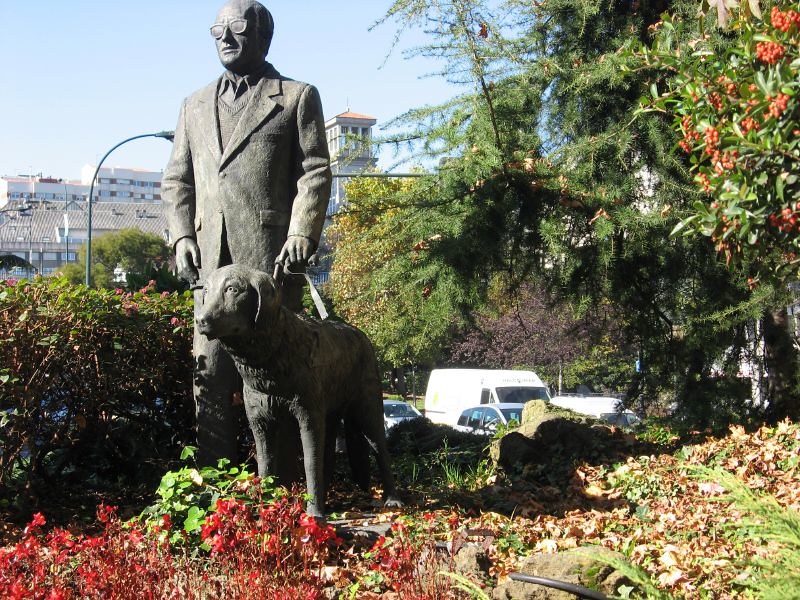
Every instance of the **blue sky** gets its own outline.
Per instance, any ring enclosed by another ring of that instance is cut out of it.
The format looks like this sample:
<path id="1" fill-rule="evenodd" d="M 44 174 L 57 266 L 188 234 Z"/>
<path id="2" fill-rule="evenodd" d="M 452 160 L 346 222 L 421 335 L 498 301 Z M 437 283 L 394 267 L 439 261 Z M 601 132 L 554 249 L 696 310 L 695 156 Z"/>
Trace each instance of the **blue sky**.
<path id="1" fill-rule="evenodd" d="M 42 172 L 46 176 L 79 178 L 82 165 L 95 162 L 116 142 L 137 134 L 174 128 L 181 99 L 219 76 L 221 69 L 209 28 L 223 0 L 71 0 L 0 0 L 3 89 L 0 95 L 0 176 Z M 452 96 L 455 90 L 439 77 L 422 78 L 438 66 L 420 59 L 404 60 L 400 49 L 423 41 L 423 32 L 411 32 L 384 65 L 396 31 L 386 24 L 371 32 L 367 30 L 390 4 L 390 0 L 265 0 L 277 23 L 269 59 L 284 75 L 315 84 L 321 92 L 326 118 L 349 109 L 377 117 L 381 124 L 413 107 L 435 103 Z M 169 155 L 170 143 L 157 139 L 144 139 L 122 146 L 105 164 L 161 170 Z M 393 158 L 385 152 L 380 164 L 389 165 Z"/>

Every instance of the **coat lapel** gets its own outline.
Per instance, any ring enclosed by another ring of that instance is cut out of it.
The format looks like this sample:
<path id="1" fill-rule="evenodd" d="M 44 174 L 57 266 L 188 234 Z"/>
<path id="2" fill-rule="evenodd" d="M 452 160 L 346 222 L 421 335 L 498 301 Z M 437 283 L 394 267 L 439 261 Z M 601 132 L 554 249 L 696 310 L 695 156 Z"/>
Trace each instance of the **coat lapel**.
<path id="1" fill-rule="evenodd" d="M 217 104 L 216 100 L 221 79 L 220 77 L 217 82 L 206 87 L 199 96 L 195 111 L 196 123 L 198 123 L 200 132 L 214 159 L 217 163 L 221 160 L 222 151 L 219 133 L 219 128 L 217 114 Z"/>
<path id="2" fill-rule="evenodd" d="M 280 79 L 263 77 L 257 84 L 247 105 L 242 114 L 229 142 L 223 152 L 220 164 L 221 170 L 236 151 L 242 146 L 253 131 L 257 128 L 271 115 L 279 104 L 271 98 L 282 95 L 282 87 Z"/>

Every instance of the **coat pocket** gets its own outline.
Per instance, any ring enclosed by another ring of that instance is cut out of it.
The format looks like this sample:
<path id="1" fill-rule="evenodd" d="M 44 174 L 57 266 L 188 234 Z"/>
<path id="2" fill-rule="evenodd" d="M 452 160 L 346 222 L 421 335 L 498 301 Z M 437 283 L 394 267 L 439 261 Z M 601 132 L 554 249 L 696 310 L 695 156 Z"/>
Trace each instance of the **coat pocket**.
<path id="1" fill-rule="evenodd" d="M 260 220 L 262 225 L 266 227 L 288 227 L 290 220 L 290 213 L 276 210 L 260 210 Z"/>

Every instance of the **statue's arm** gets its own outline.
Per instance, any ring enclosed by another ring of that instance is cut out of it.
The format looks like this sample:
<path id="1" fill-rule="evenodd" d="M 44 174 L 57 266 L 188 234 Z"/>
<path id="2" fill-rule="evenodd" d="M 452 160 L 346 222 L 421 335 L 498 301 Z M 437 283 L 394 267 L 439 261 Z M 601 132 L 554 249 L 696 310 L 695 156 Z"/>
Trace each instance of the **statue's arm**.
<path id="1" fill-rule="evenodd" d="M 176 255 L 176 263 L 179 276 L 186 281 L 195 282 L 199 277 L 199 269 L 201 265 L 199 249 L 196 242 L 196 234 L 194 222 L 196 207 L 194 172 L 189 138 L 186 132 L 186 101 L 183 102 L 174 136 L 172 152 L 162 178 L 162 195 L 165 205 L 165 212 Z"/>
<path id="2" fill-rule="evenodd" d="M 331 179 L 330 160 L 326 138 L 321 99 L 315 87 L 308 85 L 302 91 L 297 110 L 297 127 L 299 135 L 298 155 L 297 160 L 300 173 L 297 183 L 297 195 L 294 199 L 288 235 L 305 237 L 311 241 L 315 250 L 320 238 L 331 190 Z"/>
<path id="3" fill-rule="evenodd" d="M 180 111 L 173 144 L 172 152 L 162 178 L 162 195 L 165 205 L 165 212 L 173 244 L 186 237 L 190 237 L 194 239 L 196 234 L 194 226 L 195 208 L 195 184 L 191 150 L 188 136 L 186 132 L 186 101 L 184 101 Z"/>

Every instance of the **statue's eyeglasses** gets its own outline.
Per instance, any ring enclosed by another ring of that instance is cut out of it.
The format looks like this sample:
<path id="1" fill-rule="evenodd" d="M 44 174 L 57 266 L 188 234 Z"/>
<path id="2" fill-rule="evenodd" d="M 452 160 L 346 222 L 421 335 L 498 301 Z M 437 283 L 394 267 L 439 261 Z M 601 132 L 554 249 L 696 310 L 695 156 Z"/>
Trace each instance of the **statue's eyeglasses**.
<path id="1" fill-rule="evenodd" d="M 241 34 L 246 31 L 248 22 L 244 19 L 236 19 L 225 23 L 215 23 L 210 29 L 211 35 L 218 40 L 224 37 L 226 25 L 233 34 Z"/>

